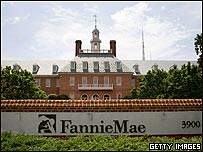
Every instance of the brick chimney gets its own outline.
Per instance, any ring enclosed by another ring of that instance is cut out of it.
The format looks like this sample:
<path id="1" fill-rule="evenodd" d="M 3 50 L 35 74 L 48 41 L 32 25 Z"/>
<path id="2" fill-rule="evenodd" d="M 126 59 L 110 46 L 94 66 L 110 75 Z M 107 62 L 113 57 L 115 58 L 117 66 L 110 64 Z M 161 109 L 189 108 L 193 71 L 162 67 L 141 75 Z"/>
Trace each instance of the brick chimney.
<path id="1" fill-rule="evenodd" d="M 116 58 L 116 41 L 114 40 L 110 40 L 110 49 Z"/>
<path id="2" fill-rule="evenodd" d="M 76 57 L 79 53 L 81 49 L 82 41 L 80 40 L 76 40 L 75 42 L 76 44 L 75 55 Z"/>

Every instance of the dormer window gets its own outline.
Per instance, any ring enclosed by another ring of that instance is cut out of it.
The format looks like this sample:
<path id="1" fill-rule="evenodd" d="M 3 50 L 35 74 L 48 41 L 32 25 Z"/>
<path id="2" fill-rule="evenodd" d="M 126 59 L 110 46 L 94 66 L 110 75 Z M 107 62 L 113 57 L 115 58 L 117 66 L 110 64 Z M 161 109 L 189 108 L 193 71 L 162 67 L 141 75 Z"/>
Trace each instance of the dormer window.
<path id="1" fill-rule="evenodd" d="M 85 61 L 83 63 L 83 69 L 86 70 L 88 69 L 88 63 L 89 62 Z"/>
<path id="2" fill-rule="evenodd" d="M 134 72 L 134 73 L 139 74 L 140 74 L 139 65 L 138 66 L 137 64 L 133 66 Z"/>
<path id="3" fill-rule="evenodd" d="M 36 64 L 34 64 L 33 67 L 32 73 L 34 74 L 38 74 L 36 73 L 38 72 L 40 67 Z"/>
<path id="4" fill-rule="evenodd" d="M 119 61 L 117 61 L 116 64 L 117 69 L 121 69 L 121 62 Z"/>
<path id="5" fill-rule="evenodd" d="M 105 69 L 109 69 L 109 62 L 107 61 L 105 62 L 104 63 Z"/>
<path id="6" fill-rule="evenodd" d="M 154 71 L 158 70 L 158 66 L 159 65 L 155 64 L 152 66 L 153 70 L 156 70 Z"/>
<path id="7" fill-rule="evenodd" d="M 14 70 L 20 70 L 21 68 L 21 66 L 17 64 L 14 64 L 13 67 Z"/>
<path id="8" fill-rule="evenodd" d="M 75 61 L 71 61 L 71 69 L 75 69 L 76 67 L 76 62 Z"/>
<path id="9" fill-rule="evenodd" d="M 175 64 L 173 64 L 170 68 L 170 69 L 174 68 L 172 69 L 177 69 L 177 65 Z"/>
<path id="10" fill-rule="evenodd" d="M 94 70 L 98 70 L 99 68 L 99 63 L 100 62 L 96 61 L 94 63 Z"/>
<path id="11" fill-rule="evenodd" d="M 54 64 L 53 67 L 52 72 L 53 74 L 57 74 L 58 73 L 58 69 L 59 69 L 58 65 Z"/>

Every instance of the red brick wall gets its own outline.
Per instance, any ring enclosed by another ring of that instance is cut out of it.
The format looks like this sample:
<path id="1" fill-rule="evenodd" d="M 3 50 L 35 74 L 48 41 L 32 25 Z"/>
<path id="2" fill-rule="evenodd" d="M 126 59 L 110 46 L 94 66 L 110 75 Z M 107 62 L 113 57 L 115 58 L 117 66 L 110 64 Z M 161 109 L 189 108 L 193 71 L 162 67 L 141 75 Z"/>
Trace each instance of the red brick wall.
<path id="1" fill-rule="evenodd" d="M 90 97 L 92 97 L 92 95 L 96 93 L 97 94 L 100 96 L 100 99 L 103 99 L 104 94 L 108 93 L 111 97 L 111 99 L 115 99 L 117 98 L 117 94 L 120 93 L 122 94 L 122 97 L 129 96 L 131 95 L 130 91 L 132 88 L 132 78 L 131 74 L 80 74 L 76 73 L 78 74 L 65 74 L 61 75 L 60 80 L 61 84 L 60 87 L 59 94 L 65 94 L 69 96 L 71 94 L 75 94 L 75 99 L 79 100 L 80 99 L 81 99 L 82 94 L 86 94 Z M 114 89 L 110 91 L 111 90 L 103 90 L 87 91 L 89 90 L 82 91 L 78 90 L 78 84 L 82 84 L 82 77 L 85 76 L 87 77 L 87 83 L 89 84 L 93 84 L 93 77 L 96 76 L 98 77 L 98 84 L 104 84 L 104 76 L 108 76 L 109 78 L 109 84 L 113 84 L 114 85 Z M 117 86 L 116 83 L 116 77 L 121 77 L 122 79 L 122 84 L 121 86 Z M 70 77 L 75 77 L 75 84 L 74 86 L 70 86 Z"/>
<path id="2" fill-rule="evenodd" d="M 2 100 L 1 103 L 1 112 L 145 112 L 168 111 L 202 111 L 202 100 L 200 99 L 145 99 L 123 100 L 119 99 L 121 100 L 107 100 L 109 101 L 99 100 L 94 101 L 92 100 Z"/>
<path id="3" fill-rule="evenodd" d="M 47 95 L 52 94 L 57 94 L 58 96 L 59 92 L 59 87 L 56 87 L 56 79 L 58 79 L 58 77 L 46 77 L 42 76 L 44 77 L 35 77 L 35 79 L 40 79 L 40 86 L 43 91 L 45 91 Z M 46 79 L 50 79 L 51 83 L 51 86 L 50 87 L 46 87 Z"/>

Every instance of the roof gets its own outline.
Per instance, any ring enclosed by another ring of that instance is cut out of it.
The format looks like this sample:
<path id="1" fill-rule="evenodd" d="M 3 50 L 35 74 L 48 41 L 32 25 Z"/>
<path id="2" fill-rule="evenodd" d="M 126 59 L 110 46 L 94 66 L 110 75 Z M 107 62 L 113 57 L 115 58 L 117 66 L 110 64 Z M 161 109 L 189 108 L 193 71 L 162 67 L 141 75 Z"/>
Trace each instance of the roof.
<path id="1" fill-rule="evenodd" d="M 20 65 L 22 69 L 26 69 L 28 71 L 32 72 L 33 65 L 36 64 L 40 67 L 38 72 L 37 75 L 53 75 L 52 72 L 53 67 L 51 67 L 55 64 L 58 65 L 60 73 L 61 72 L 70 72 L 70 61 L 66 60 L 34 60 L 30 61 L 16 60 L 2 60 L 0 65 L 4 68 L 9 64 L 12 68 L 14 64 L 16 64 Z M 157 64 L 159 69 L 162 69 L 168 71 L 175 63 L 179 69 L 183 64 L 187 64 L 189 62 L 192 64 L 197 65 L 197 61 L 180 61 L 154 60 L 120 60 L 121 61 L 122 71 L 119 72 L 134 72 L 133 67 L 136 63 L 139 67 L 140 73 L 143 75 L 147 73 L 148 70 L 151 70 L 153 65 Z M 116 65 L 116 61 L 120 61 L 119 60 L 118 58 L 111 56 L 113 55 L 108 55 L 104 54 L 100 54 L 99 57 L 94 56 L 93 54 L 89 57 L 84 55 L 83 57 L 79 56 L 75 57 L 72 61 L 76 61 L 76 72 L 83 72 L 82 66 L 82 62 L 84 61 L 88 61 L 88 72 L 94 72 L 93 69 L 93 62 L 98 60 L 99 64 L 99 72 L 105 72 L 104 63 L 105 61 L 109 61 L 110 68 L 110 72 L 117 72 Z"/>
<path id="2" fill-rule="evenodd" d="M 121 68 L 119 71 L 117 68 L 116 62 L 120 61 L 119 59 L 115 57 L 111 54 L 107 55 L 108 54 L 100 54 L 100 56 L 97 56 L 95 52 L 95 56 L 93 53 L 91 56 L 77 56 L 71 61 L 75 61 L 76 63 L 76 70 L 73 72 L 85 72 L 92 73 L 96 72 L 103 73 L 107 72 L 108 73 L 112 73 L 116 72 L 121 73 L 126 73 L 132 72 L 132 70 L 128 68 L 125 64 L 121 62 Z M 71 72 L 71 70 L 70 63 L 65 66 L 65 67 L 60 70 L 60 72 Z M 83 70 L 83 62 L 86 62 L 84 61 L 88 62 L 88 70 L 84 71 Z M 95 71 L 94 68 L 94 62 L 99 62 L 99 67 L 98 71 Z M 106 70 L 105 67 L 105 62 L 109 62 L 109 70 Z"/>
<path id="3" fill-rule="evenodd" d="M 38 73 L 37 71 L 37 75 L 52 75 L 53 66 L 54 64 L 58 65 L 59 69 L 63 68 L 67 63 L 70 63 L 66 60 L 33 60 L 29 61 L 23 60 L 3 60 L 2 62 L 1 60 L 1 65 L 3 68 L 9 65 L 13 68 L 13 65 L 16 64 L 21 65 L 19 66 L 23 69 L 26 69 L 27 71 L 32 72 L 33 65 L 36 64 L 40 67 Z"/>
<path id="4" fill-rule="evenodd" d="M 176 67 L 180 69 L 183 64 L 187 64 L 189 62 L 194 65 L 198 65 L 197 62 L 198 61 L 180 61 L 172 60 L 174 61 L 170 60 L 172 61 L 166 60 L 122 60 L 123 63 L 127 66 L 133 70 L 133 66 L 137 64 L 139 67 L 140 72 L 143 76 L 144 75 L 149 71 L 147 70 L 151 70 L 153 65 L 158 65 L 158 68 L 167 71 L 171 68 L 170 67 L 174 65 L 174 64 L 178 66 Z"/>

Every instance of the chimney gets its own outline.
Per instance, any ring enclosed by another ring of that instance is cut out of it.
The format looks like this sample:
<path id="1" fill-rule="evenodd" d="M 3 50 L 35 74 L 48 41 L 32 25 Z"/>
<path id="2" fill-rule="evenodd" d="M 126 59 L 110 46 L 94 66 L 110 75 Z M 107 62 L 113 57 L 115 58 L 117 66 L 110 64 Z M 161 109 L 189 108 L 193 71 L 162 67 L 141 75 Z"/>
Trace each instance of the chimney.
<path id="1" fill-rule="evenodd" d="M 76 43 L 75 56 L 76 56 L 80 53 L 82 42 L 81 40 L 76 40 L 75 43 Z"/>
<path id="2" fill-rule="evenodd" d="M 116 58 L 116 41 L 114 40 L 110 40 L 110 49 Z"/>

